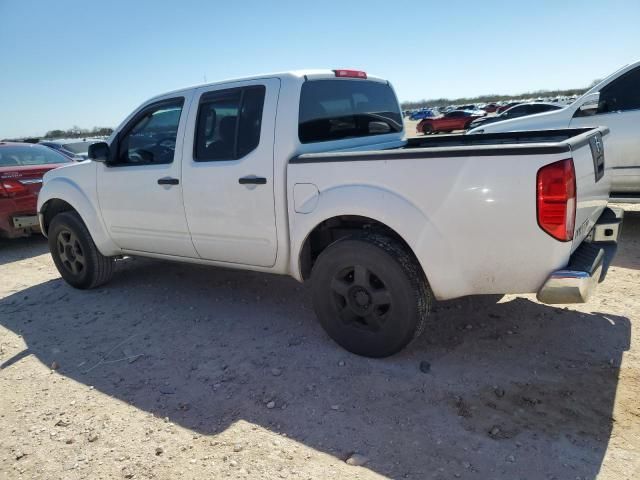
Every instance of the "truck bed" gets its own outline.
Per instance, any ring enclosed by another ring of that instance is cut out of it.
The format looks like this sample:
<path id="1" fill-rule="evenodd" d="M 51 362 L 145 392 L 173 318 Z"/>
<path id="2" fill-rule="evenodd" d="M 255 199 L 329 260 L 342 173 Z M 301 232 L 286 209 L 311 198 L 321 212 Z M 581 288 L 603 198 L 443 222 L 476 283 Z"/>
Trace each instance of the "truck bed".
<path id="1" fill-rule="evenodd" d="M 609 129 L 601 127 L 594 129 L 573 129 L 469 135 L 433 136 L 409 139 L 403 147 L 385 150 L 324 152 L 300 155 L 290 160 L 287 175 L 293 227 L 292 240 L 294 244 L 303 242 L 296 237 L 312 229 L 319 211 L 328 211 L 337 216 L 348 205 L 350 214 L 376 220 L 388 226 L 405 238 L 422 265 L 438 299 L 448 299 L 470 294 L 515 293 L 536 293 L 551 271 L 566 267 L 572 253 L 580 246 L 607 205 L 610 187 L 610 175 L 606 174 L 603 155 L 596 155 L 593 142 L 597 141 L 601 152 L 603 138 Z M 572 241 L 563 242 L 551 237 L 537 223 L 536 191 L 538 170 L 544 166 L 570 158 L 574 162 L 577 192 L 574 236 Z"/>

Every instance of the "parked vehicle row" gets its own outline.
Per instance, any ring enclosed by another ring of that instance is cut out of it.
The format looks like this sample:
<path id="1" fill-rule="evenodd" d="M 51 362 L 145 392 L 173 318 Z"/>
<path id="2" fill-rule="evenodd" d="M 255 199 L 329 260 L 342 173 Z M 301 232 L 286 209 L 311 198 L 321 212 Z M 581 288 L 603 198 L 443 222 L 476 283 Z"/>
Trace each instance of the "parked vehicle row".
<path id="1" fill-rule="evenodd" d="M 485 114 L 501 113 L 514 106 L 522 104 L 538 103 L 554 104 L 561 108 L 562 107 L 572 103 L 578 98 L 578 95 L 571 96 L 527 98 L 515 100 L 486 103 L 425 107 L 417 109 L 406 110 L 402 113 L 411 120 L 419 120 L 429 117 L 438 116 L 456 110 L 474 111 L 476 112 L 481 111 Z"/>
<path id="2" fill-rule="evenodd" d="M 315 70 L 244 78 L 174 91 L 150 99 L 129 115 L 106 142 L 89 146 L 89 160 L 46 173 L 37 212 L 55 264 L 63 278 L 75 288 L 93 288 L 110 280 L 115 256 L 136 255 L 290 275 L 300 281 L 312 280 L 313 303 L 317 316 L 331 338 L 353 353 L 382 358 L 402 349 L 422 332 L 433 300 L 469 295 L 537 292 L 543 303 L 585 302 L 605 273 L 620 228 L 621 213 L 607 208 L 611 175 L 603 153 L 593 147 L 607 141 L 606 127 L 509 134 L 424 137 L 405 140 L 402 113 L 388 81 L 351 70 Z"/>
<path id="3" fill-rule="evenodd" d="M 554 103 L 532 102 L 528 103 L 509 104 L 509 108 L 494 115 L 488 116 L 486 111 L 478 109 L 476 105 L 464 105 L 459 109 L 436 115 L 431 114 L 427 115 L 422 111 L 409 117 L 412 120 L 421 119 L 416 128 L 417 133 L 427 134 L 445 132 L 449 132 L 468 129 L 496 122 L 563 108 L 561 105 Z M 500 109 L 496 103 L 490 109 L 496 112 Z"/>

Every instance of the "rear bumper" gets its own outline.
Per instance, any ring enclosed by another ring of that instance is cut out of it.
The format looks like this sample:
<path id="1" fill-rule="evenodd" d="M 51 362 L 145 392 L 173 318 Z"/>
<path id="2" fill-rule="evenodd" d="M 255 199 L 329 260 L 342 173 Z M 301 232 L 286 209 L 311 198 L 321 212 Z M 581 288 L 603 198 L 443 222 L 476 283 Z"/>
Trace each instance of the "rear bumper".
<path id="1" fill-rule="evenodd" d="M 18 238 L 28 236 L 32 234 L 40 232 L 40 228 L 38 224 L 30 226 L 18 227 L 13 226 L 11 219 L 10 221 L 0 221 L 0 238 Z"/>
<path id="2" fill-rule="evenodd" d="M 609 266 L 617 250 L 617 242 L 621 233 L 624 211 L 621 209 L 608 207 L 604 211 L 586 239 L 571 256 L 569 263 L 566 268 L 552 273 L 537 294 L 538 300 L 544 303 L 553 304 L 584 303 L 588 301 L 599 283 L 604 280 Z"/>
<path id="3" fill-rule="evenodd" d="M 7 238 L 16 238 L 28 235 L 35 232 L 39 231 L 39 226 L 36 220 L 35 205 L 35 200 L 32 207 L 28 203 L 26 206 L 22 204 L 18 205 L 11 199 L 2 199 L 0 202 L 0 237 Z M 34 210 L 31 212 L 31 207 Z"/>
<path id="4" fill-rule="evenodd" d="M 635 204 L 640 203 L 640 193 L 621 192 L 619 193 L 612 193 L 610 196 L 610 202 L 621 203 L 628 203 Z"/>

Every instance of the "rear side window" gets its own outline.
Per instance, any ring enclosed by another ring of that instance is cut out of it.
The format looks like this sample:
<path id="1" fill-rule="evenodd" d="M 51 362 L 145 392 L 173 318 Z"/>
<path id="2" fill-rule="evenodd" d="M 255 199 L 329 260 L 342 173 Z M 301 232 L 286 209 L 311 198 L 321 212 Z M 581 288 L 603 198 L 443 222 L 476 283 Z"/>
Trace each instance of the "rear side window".
<path id="1" fill-rule="evenodd" d="M 529 113 L 528 110 L 529 110 L 529 106 L 517 106 L 508 110 L 508 115 L 523 115 Z"/>
<path id="2" fill-rule="evenodd" d="M 601 93 L 599 102 L 598 113 L 605 113 L 640 109 L 640 67 L 627 73 L 603 89 Z"/>
<path id="3" fill-rule="evenodd" d="M 388 84 L 370 81 L 356 80 L 315 80 L 306 82 L 302 85 L 299 114 L 299 138 L 301 143 L 312 143 L 398 132 L 402 131 L 402 116 L 394 92 Z"/>
<path id="4" fill-rule="evenodd" d="M 204 161 L 231 160 L 242 158 L 255 149 L 259 145 L 261 124 L 265 94 L 265 87 L 260 85 L 243 88 L 225 90 L 207 93 L 201 97 L 196 128 L 196 136 L 194 144 L 194 161 Z"/>

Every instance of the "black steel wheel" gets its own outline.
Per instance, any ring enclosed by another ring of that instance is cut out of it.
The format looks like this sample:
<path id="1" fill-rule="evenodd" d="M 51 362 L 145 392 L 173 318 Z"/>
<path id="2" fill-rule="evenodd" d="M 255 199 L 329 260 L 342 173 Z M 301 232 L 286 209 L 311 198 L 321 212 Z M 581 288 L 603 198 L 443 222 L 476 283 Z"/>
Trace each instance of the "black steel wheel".
<path id="1" fill-rule="evenodd" d="M 313 268 L 312 274 L 314 307 L 320 322 L 332 339 L 351 352 L 368 357 L 385 357 L 398 352 L 420 334 L 424 327 L 432 297 L 422 270 L 413 256 L 398 242 L 380 234 L 364 234 L 342 239 L 331 245 L 320 254 Z"/>

